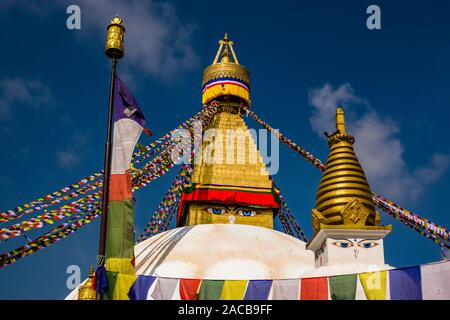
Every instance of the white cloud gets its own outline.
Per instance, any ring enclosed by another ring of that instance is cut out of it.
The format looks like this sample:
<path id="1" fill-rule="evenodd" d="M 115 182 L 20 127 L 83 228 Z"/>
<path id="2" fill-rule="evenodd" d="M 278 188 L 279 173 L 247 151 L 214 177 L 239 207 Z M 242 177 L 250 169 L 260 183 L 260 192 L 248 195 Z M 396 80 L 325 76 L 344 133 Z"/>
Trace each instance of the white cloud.
<path id="1" fill-rule="evenodd" d="M 420 196 L 427 187 L 439 180 L 450 164 L 450 155 L 433 154 L 428 165 L 412 169 L 408 167 L 404 159 L 404 147 L 397 135 L 400 130 L 397 124 L 390 118 L 382 116 L 369 106 L 367 101 L 355 95 L 354 91 L 350 84 L 344 84 L 335 89 L 330 84 L 326 84 L 322 87 L 309 90 L 309 101 L 313 109 L 310 121 L 313 130 L 323 137 L 323 131 L 334 131 L 335 121 L 335 110 L 337 106 L 344 106 L 346 113 L 346 125 L 348 129 L 356 138 L 355 149 L 367 176 L 372 189 L 376 192 L 391 197 L 397 201 L 413 200 Z M 357 113 L 361 115 L 356 118 L 354 110 L 356 106 L 360 108 Z"/>
<path id="2" fill-rule="evenodd" d="M 330 84 L 326 84 L 321 88 L 314 88 L 309 91 L 309 102 L 314 108 L 310 120 L 313 130 L 321 134 L 326 130 L 332 130 L 334 127 L 336 107 L 344 104 L 363 103 L 364 101 L 355 95 L 350 84 L 347 83 L 342 85 L 335 90 Z"/>
<path id="3" fill-rule="evenodd" d="M 0 120 L 7 120 L 11 118 L 13 109 L 20 105 L 26 105 L 37 109 L 42 106 L 46 106 L 50 105 L 55 101 L 50 90 L 45 84 L 38 80 L 28 80 L 20 78 L 6 78 L 1 80 L 0 81 Z"/>
<path id="4" fill-rule="evenodd" d="M 81 35 L 95 35 L 95 42 L 104 45 L 106 38 L 106 28 L 111 19 L 117 14 L 123 19 L 125 28 L 125 57 L 123 61 L 123 65 L 136 71 L 154 76 L 166 80 L 172 79 L 181 73 L 196 66 L 198 60 L 191 44 L 191 36 L 194 25 L 181 22 L 173 5 L 157 1 L 119 0 L 79 0 L 75 3 L 81 8 L 81 31 L 71 31 L 77 32 Z M 73 3 L 68 1 L 54 0 L 47 0 L 40 6 L 33 5 L 26 1 L 7 0 L 0 8 L 3 12 L 17 6 L 35 15 L 40 16 L 38 9 L 45 8 L 47 12 L 57 9 L 57 14 L 64 16 L 66 7 Z M 65 23 L 61 23 L 61 28 L 65 28 Z M 84 37 L 79 39 L 85 41 Z"/>
<path id="5" fill-rule="evenodd" d="M 71 138 L 64 149 L 56 152 L 56 156 L 57 162 L 59 167 L 65 170 L 69 170 L 79 165 L 82 159 L 82 156 L 85 152 L 85 148 L 89 138 L 89 134 L 75 133 Z"/>
<path id="6" fill-rule="evenodd" d="M 82 11 L 83 27 L 95 27 L 102 40 L 106 34 L 105 29 L 106 25 L 115 14 L 119 14 L 123 20 L 126 28 L 125 37 L 125 61 L 131 63 L 133 67 L 146 73 L 168 79 L 192 67 L 198 61 L 191 45 L 192 26 L 183 23 L 178 19 L 175 8 L 170 4 L 153 1 L 119 0 L 113 6 L 109 0 L 98 0 L 94 1 L 82 0 L 79 5 Z"/>

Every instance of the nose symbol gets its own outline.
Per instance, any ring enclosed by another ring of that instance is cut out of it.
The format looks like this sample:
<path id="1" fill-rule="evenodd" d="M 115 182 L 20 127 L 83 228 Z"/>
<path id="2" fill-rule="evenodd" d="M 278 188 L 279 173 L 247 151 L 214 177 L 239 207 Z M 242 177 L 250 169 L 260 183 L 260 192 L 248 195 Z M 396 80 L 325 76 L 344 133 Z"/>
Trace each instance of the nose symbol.
<path id="1" fill-rule="evenodd" d="M 354 251 L 354 254 L 356 260 L 358 258 L 359 250 L 357 249 L 352 250 Z"/>

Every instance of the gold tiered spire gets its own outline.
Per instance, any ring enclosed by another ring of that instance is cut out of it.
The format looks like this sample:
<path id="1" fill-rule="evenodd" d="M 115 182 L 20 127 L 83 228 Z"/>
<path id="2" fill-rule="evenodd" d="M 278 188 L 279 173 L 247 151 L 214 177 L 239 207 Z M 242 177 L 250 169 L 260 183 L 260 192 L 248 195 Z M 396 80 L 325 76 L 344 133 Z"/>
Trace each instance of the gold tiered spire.
<path id="1" fill-rule="evenodd" d="M 219 41 L 219 48 L 212 64 L 204 70 L 203 80 L 202 101 L 204 105 L 214 101 L 217 111 L 203 136 L 201 149 L 195 161 L 192 176 L 192 184 L 185 188 L 181 200 L 181 209 L 177 225 L 188 225 L 218 223 L 246 224 L 269 228 L 273 228 L 274 213 L 278 212 L 279 205 L 271 179 L 251 133 L 243 120 L 244 111 L 243 106 L 250 107 L 250 79 L 248 70 L 239 63 L 233 48 L 233 43 L 225 32 L 224 38 Z"/>
<path id="2" fill-rule="evenodd" d="M 239 62 L 233 47 L 234 43 L 229 38 L 227 33 L 225 33 L 224 38 L 219 41 L 219 48 L 214 59 L 212 64 L 205 69 L 203 73 L 203 79 L 202 83 L 203 91 L 202 103 L 206 104 L 214 99 L 225 96 L 233 96 L 241 99 L 243 103 L 249 106 L 250 102 L 249 90 L 250 84 L 250 78 L 249 71 L 243 66 Z M 220 84 L 221 87 L 216 86 Z"/>
<path id="3" fill-rule="evenodd" d="M 327 161 L 326 168 L 321 179 L 316 198 L 316 208 L 312 211 L 313 219 L 313 227 L 316 232 L 321 229 L 328 228 L 362 229 L 383 228 L 386 227 L 375 227 L 380 225 L 380 220 L 379 213 L 375 211 L 374 205 L 371 194 L 371 189 L 353 148 L 354 141 L 354 137 L 346 132 L 343 108 L 337 108 L 336 113 L 336 131 L 331 134 L 327 134 L 330 151 Z"/>

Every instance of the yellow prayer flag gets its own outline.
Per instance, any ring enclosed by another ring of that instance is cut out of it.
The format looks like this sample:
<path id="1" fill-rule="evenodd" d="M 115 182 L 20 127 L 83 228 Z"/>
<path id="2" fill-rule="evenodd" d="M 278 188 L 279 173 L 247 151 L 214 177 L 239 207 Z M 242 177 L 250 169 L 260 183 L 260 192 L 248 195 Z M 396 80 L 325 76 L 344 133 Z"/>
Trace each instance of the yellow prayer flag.
<path id="1" fill-rule="evenodd" d="M 128 293 L 131 287 L 135 281 L 137 277 L 137 275 L 133 274 L 125 274 L 119 273 L 117 277 L 117 279 L 114 290 L 113 299 L 114 300 L 129 300 Z"/>
<path id="2" fill-rule="evenodd" d="M 223 300 L 243 300 L 243 299 L 247 285 L 248 280 L 225 280 L 220 299 Z"/>
<path id="3" fill-rule="evenodd" d="M 364 290 L 367 300 L 386 300 L 386 289 L 387 271 L 381 271 L 379 272 L 374 272 L 360 273 L 359 278 Z"/>

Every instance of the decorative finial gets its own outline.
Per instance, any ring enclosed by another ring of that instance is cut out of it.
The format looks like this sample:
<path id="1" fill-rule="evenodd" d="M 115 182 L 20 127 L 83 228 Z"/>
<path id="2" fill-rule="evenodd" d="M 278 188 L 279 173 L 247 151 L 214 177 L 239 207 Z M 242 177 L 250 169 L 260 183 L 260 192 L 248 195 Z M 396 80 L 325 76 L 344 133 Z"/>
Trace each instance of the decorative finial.
<path id="1" fill-rule="evenodd" d="M 89 271 L 88 278 L 94 278 L 95 273 L 94 268 L 91 264 Z"/>
<path id="2" fill-rule="evenodd" d="M 231 62 L 230 55 L 228 50 L 232 50 L 231 51 L 233 58 L 235 64 L 239 64 L 237 57 L 234 51 L 233 45 L 234 43 L 229 38 L 227 32 L 225 32 L 224 38 L 220 40 L 219 41 L 219 45 L 220 45 L 214 60 L 212 64 L 216 64 L 218 61 L 219 57 L 222 51 L 221 61 L 219 62 L 224 62 L 228 63 Z"/>
<path id="3" fill-rule="evenodd" d="M 117 16 L 112 19 L 110 24 L 107 29 L 107 37 L 106 44 L 105 53 L 108 57 L 120 59 L 124 56 L 124 35 L 125 29 L 122 23 L 122 19 Z"/>
<path id="4" fill-rule="evenodd" d="M 339 106 L 336 110 L 336 129 L 341 133 L 346 133 L 345 124 L 344 114 L 344 110 L 341 108 Z"/>
<path id="5" fill-rule="evenodd" d="M 230 55 L 228 50 L 228 46 L 226 46 L 222 53 L 221 59 L 221 63 L 224 62 L 230 62 Z"/>
<path id="6" fill-rule="evenodd" d="M 84 284 L 79 287 L 78 292 L 78 300 L 97 300 L 97 294 L 96 289 L 94 286 L 94 277 L 95 271 L 94 273 L 94 268 L 91 264 L 89 271 L 88 278 Z"/>

